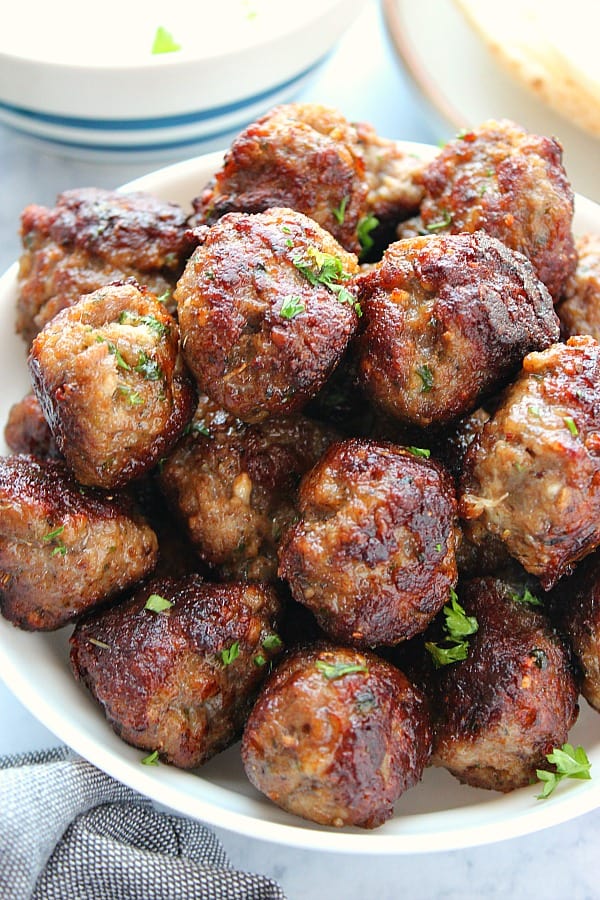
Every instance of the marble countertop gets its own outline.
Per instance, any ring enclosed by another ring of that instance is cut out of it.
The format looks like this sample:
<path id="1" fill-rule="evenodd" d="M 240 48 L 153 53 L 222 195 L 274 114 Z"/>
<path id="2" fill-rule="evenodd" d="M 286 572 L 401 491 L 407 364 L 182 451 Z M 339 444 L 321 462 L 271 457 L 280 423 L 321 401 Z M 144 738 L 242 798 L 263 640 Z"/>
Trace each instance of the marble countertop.
<path id="1" fill-rule="evenodd" d="M 408 856 L 351 856 L 289 848 L 216 829 L 234 866 L 277 878 L 290 899 L 340 897 L 346 900 L 391 900 L 400 896 L 454 900 L 483 897 L 494 898 L 567 897 L 577 900 L 600 898 L 600 891 L 594 863 L 600 843 L 600 810 L 561 825 L 521 838 L 465 850 Z M 434 144 L 453 133 L 424 103 L 403 71 L 387 38 L 378 3 L 372 0 L 332 55 L 297 99 L 313 100 L 337 106 L 349 119 L 370 121 L 383 135 Z M 52 204 L 58 192 L 67 188 L 84 186 L 115 187 L 164 163 L 102 164 L 55 155 L 26 137 L 0 125 L 0 272 L 16 259 L 20 251 L 17 234 L 19 214 L 28 202 Z M 0 680 L 0 755 L 58 745 L 58 740 L 25 709 Z"/>

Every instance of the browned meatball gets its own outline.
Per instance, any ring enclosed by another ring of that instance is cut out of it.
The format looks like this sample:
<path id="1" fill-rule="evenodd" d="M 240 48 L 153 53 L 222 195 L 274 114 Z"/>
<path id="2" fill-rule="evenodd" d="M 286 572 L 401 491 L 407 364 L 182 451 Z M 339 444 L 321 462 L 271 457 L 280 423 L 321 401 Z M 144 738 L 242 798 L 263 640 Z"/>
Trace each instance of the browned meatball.
<path id="1" fill-rule="evenodd" d="M 89 293 L 106 284 L 133 276 L 159 296 L 169 295 L 191 247 L 186 232 L 186 214 L 179 206 L 161 201 L 149 194 L 140 192 L 126 194 L 92 188 L 65 191 L 59 195 L 54 209 L 31 204 L 22 212 L 21 233 L 24 250 L 20 260 L 18 283 L 17 330 L 28 343 L 59 310 L 76 302 L 82 294 Z"/>
<path id="2" fill-rule="evenodd" d="M 298 501 L 300 520 L 286 532 L 279 549 L 279 575 L 288 581 L 294 598 L 311 609 L 325 632 L 335 639 L 361 646 L 392 645 L 423 631 L 447 599 L 457 577 L 455 555 L 457 535 L 454 488 L 450 477 L 439 464 L 388 443 L 352 439 L 332 445 L 315 467 L 302 480 Z"/>
<path id="3" fill-rule="evenodd" d="M 153 570 L 157 559 L 157 540 L 153 531 L 133 509 L 126 497 L 108 496 L 91 489 L 83 489 L 73 478 L 63 463 L 57 460 L 41 460 L 23 454 L 0 459 L 0 609 L 3 616 L 25 630 L 54 630 L 81 615 L 84 611 L 134 585 Z"/>
<path id="4" fill-rule="evenodd" d="M 378 405 L 402 422 L 422 427 L 443 425 L 471 411 L 484 395 L 497 390 L 520 368 L 523 357 L 532 350 L 544 349 L 559 338 L 559 325 L 549 293 L 539 281 L 527 260 L 495 239 L 481 233 L 422 237 L 396 242 L 387 249 L 380 265 L 358 279 L 360 303 L 365 315 L 365 327 L 358 344 L 360 376 L 367 391 Z"/>
<path id="5" fill-rule="evenodd" d="M 424 189 L 417 177 L 423 170 L 426 164 L 424 160 L 412 153 L 407 153 L 398 142 L 380 136 L 370 123 L 355 123 L 360 148 L 365 164 L 365 173 L 369 189 L 367 200 L 368 214 L 377 218 L 379 224 L 395 223 L 417 211 L 424 194 Z"/>
<path id="6" fill-rule="evenodd" d="M 35 339 L 30 350 L 29 364 L 33 385 L 60 450 L 81 483 L 108 488 L 122 485 L 150 469 L 174 445 L 193 413 L 196 397 L 192 381 L 180 362 L 178 324 L 152 294 L 132 284 L 109 285 L 83 297 L 78 303 L 58 314 Z"/>
<path id="7" fill-rule="evenodd" d="M 300 477 L 313 466 L 336 436 L 334 432 L 304 417 L 273 419 L 254 425 L 248 425 L 234 418 L 202 398 L 189 432 L 160 468 L 160 485 L 172 508 L 184 522 L 188 533 L 202 559 L 218 569 L 220 576 L 253 581 L 272 581 L 277 575 L 277 549 L 283 529 L 294 520 L 296 512 L 296 494 Z"/>
<path id="8" fill-rule="evenodd" d="M 491 577 L 471 580 L 460 590 L 460 603 L 467 615 L 476 617 L 478 631 L 470 636 L 467 659 L 440 667 L 434 689 L 434 743 L 432 763 L 446 768 L 461 781 L 477 787 L 507 792 L 530 783 L 536 778 L 536 768 L 548 768 L 546 754 L 564 744 L 578 714 L 578 690 L 566 650 L 544 616 L 525 603 L 512 588 Z"/>
<path id="9" fill-rule="evenodd" d="M 178 580 L 167 578 L 152 580 L 125 602 L 80 621 L 71 637 L 71 663 L 76 678 L 82 681 L 102 708 L 111 726 L 124 741 L 145 750 L 156 751 L 162 760 L 184 769 L 196 768 L 232 743 L 240 734 L 270 662 L 281 650 L 281 641 L 275 630 L 279 607 L 275 592 L 265 586 L 232 584 L 222 585 L 205 584 L 197 574 Z"/>
<path id="10" fill-rule="evenodd" d="M 368 186 L 363 158 L 356 129 L 336 110 L 321 105 L 293 103 L 276 107 L 244 130 L 233 142 L 227 152 L 222 168 L 204 191 L 194 202 L 199 221 L 211 224 L 227 212 L 238 211 L 252 213 L 264 211 L 272 207 L 289 207 L 308 216 L 329 232 L 349 251 L 357 253 L 362 249 L 358 237 L 359 222 L 367 213 Z"/>
<path id="11" fill-rule="evenodd" d="M 10 450 L 15 453 L 32 454 L 39 457 L 56 458 L 60 453 L 38 400 L 32 391 L 10 408 L 4 432 L 5 441 Z"/>
<path id="12" fill-rule="evenodd" d="M 296 652 L 280 664 L 265 685 L 247 723 L 242 740 L 242 757 L 247 775 L 256 788 L 285 810 L 323 825 L 375 828 L 391 817 L 394 803 L 400 795 L 419 781 L 430 754 L 431 738 L 428 709 L 422 695 L 398 669 L 371 653 L 324 644 Z"/>
<path id="13" fill-rule="evenodd" d="M 566 288 L 566 299 L 556 308 L 565 338 L 576 335 L 587 334 L 600 341 L 600 234 L 586 234 L 576 240 L 575 244 L 578 258 L 577 267 L 573 276 L 569 281 Z"/>
<path id="14" fill-rule="evenodd" d="M 274 209 L 255 215 L 231 213 L 200 234 L 200 243 L 185 268 L 175 291 L 185 358 L 202 391 L 234 415 L 249 422 L 296 411 L 315 395 L 338 363 L 358 325 L 358 305 L 347 284 L 357 269 L 357 257 L 346 252 L 329 234 L 307 217 L 288 209 Z"/>
<path id="15" fill-rule="evenodd" d="M 467 536 L 478 544 L 490 533 L 500 539 L 513 556 L 548 589 L 578 561 L 600 544 L 600 345 L 590 337 L 576 337 L 538 353 L 531 353 L 524 360 L 522 372 L 506 392 L 500 405 L 471 444 L 466 454 L 461 484 L 459 509 Z"/>
<path id="16" fill-rule="evenodd" d="M 600 554 L 596 552 L 588 557 L 577 569 L 572 577 L 564 579 L 557 587 L 552 598 L 555 616 L 558 624 L 565 634 L 574 652 L 580 667 L 582 677 L 581 692 L 590 705 L 600 712 Z"/>
<path id="17" fill-rule="evenodd" d="M 576 257 L 571 229 L 574 205 L 574 196 L 562 163 L 562 147 L 556 139 L 531 134 L 509 120 L 489 121 L 449 142 L 420 176 L 425 189 L 425 197 L 421 205 L 421 216 L 424 228 L 430 231 L 472 232 L 483 230 L 526 256 L 556 302 L 561 298 L 566 281 L 575 269 Z"/>

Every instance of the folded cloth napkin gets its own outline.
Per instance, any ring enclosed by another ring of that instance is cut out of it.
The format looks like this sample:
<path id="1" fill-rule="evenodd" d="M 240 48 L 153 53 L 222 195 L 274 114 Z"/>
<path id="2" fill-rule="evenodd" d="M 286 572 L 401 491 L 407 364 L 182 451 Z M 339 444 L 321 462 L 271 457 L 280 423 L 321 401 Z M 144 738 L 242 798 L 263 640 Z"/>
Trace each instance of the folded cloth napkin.
<path id="1" fill-rule="evenodd" d="M 0 900 L 226 900 L 242 898 L 252 900 L 286 900 L 278 884 L 267 877 L 233 870 L 220 843 L 212 831 L 195 821 L 157 811 L 146 799 L 72 753 L 66 748 L 0 758 Z"/>

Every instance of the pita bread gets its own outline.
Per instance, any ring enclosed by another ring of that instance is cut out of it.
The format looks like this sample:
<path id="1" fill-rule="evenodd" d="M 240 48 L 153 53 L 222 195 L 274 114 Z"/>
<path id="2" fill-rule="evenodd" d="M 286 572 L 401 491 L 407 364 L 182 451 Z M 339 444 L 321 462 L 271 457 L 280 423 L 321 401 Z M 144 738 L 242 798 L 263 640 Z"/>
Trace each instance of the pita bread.
<path id="1" fill-rule="evenodd" d="M 514 0 L 454 0 L 455 4 L 502 64 L 523 85 L 554 110 L 590 134 L 600 138 L 600 54 L 598 46 L 600 31 L 600 1 L 591 0 Z"/>

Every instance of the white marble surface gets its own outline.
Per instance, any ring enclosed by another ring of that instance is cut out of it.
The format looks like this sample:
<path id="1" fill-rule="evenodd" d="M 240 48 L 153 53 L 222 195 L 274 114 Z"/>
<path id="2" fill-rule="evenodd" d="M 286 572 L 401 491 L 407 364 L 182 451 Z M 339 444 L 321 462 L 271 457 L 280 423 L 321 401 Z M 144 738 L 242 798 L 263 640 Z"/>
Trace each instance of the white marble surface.
<path id="1" fill-rule="evenodd" d="M 276 877 L 291 900 L 343 897 L 347 900 L 389 900 L 404 896 L 450 900 L 477 898 L 570 898 L 576 900 L 600 898 L 597 857 L 600 840 L 600 810 L 530 836 L 467 850 L 410 856 L 349 856 L 288 848 L 217 830 L 234 866 Z M 301 97 L 338 106 L 349 118 L 370 120 L 383 135 L 432 143 L 451 134 L 422 103 L 399 66 L 386 37 L 377 4 L 372 2 Z M 146 163 L 131 165 L 83 162 L 51 154 L 33 142 L 0 126 L 0 272 L 19 255 L 17 232 L 19 212 L 29 202 L 51 204 L 59 190 L 87 185 L 113 187 L 160 165 Z M 0 755 L 56 745 L 57 739 L 31 716 L 0 681 Z"/>

